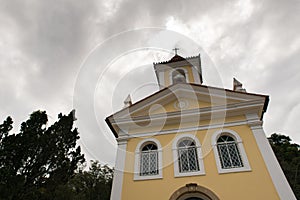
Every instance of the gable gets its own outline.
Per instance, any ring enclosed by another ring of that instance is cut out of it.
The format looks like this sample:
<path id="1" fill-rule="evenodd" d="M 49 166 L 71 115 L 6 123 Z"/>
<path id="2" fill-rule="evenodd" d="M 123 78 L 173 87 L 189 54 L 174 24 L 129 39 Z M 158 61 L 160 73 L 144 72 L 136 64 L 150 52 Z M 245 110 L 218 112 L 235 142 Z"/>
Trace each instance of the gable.
<path id="1" fill-rule="evenodd" d="M 126 131 L 132 125 L 136 124 L 139 125 L 151 123 L 153 125 L 162 123 L 162 121 L 166 121 L 166 123 L 176 123 L 184 117 L 184 121 L 191 122 L 199 119 L 204 120 L 211 119 L 211 115 L 215 117 L 225 117 L 243 115 L 249 113 L 255 113 L 258 117 L 262 118 L 263 114 L 266 110 L 268 102 L 268 96 L 241 92 L 193 84 L 176 84 L 157 92 L 106 118 L 106 121 L 117 138 L 120 127 Z"/>
<path id="2" fill-rule="evenodd" d="M 197 99 L 187 98 L 180 98 L 172 101 L 171 102 L 164 105 L 159 106 L 155 106 L 158 107 L 156 109 L 154 105 L 152 108 L 151 112 L 148 113 L 151 114 L 158 114 L 168 112 L 174 112 L 184 110 L 200 108 L 210 107 L 212 106 L 211 102 L 199 101 L 195 100 Z M 148 108 L 145 109 L 139 112 L 137 112 L 135 116 L 142 115 L 144 115 Z"/>
<path id="3" fill-rule="evenodd" d="M 155 94 L 149 99 L 145 99 L 144 106 L 141 102 L 136 103 L 135 108 L 131 107 L 128 113 L 122 117 L 128 117 L 129 115 L 133 117 L 154 115 L 157 114 L 163 114 L 173 112 L 180 111 L 203 108 L 208 108 L 218 106 L 224 106 L 239 103 L 258 100 L 265 100 L 266 96 L 260 95 L 256 95 L 245 93 L 238 92 L 216 88 L 187 84 L 177 84 L 167 89 L 168 91 L 163 94 L 159 92 Z"/>
<path id="4" fill-rule="evenodd" d="M 220 101 L 212 103 L 211 101 L 200 100 L 195 98 L 184 97 L 180 97 L 182 98 L 177 98 L 173 99 L 170 101 L 165 101 L 163 100 L 155 104 L 151 104 L 140 110 L 131 114 L 131 116 L 135 117 L 139 116 L 152 115 L 180 111 L 194 109 L 203 108 L 207 108 L 219 105 L 227 105 L 225 104 L 236 102 L 233 100 L 228 100 L 227 102 L 219 100 Z"/>

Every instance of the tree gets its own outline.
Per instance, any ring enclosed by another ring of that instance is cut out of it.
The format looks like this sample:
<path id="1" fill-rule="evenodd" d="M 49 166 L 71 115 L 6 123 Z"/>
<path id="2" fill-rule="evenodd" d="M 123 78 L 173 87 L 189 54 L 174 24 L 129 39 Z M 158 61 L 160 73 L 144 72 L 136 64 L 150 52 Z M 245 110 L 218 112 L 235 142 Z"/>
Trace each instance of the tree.
<path id="1" fill-rule="evenodd" d="M 106 165 L 102 165 L 97 161 L 91 161 L 91 166 L 88 171 L 83 171 L 81 170 L 77 173 L 74 176 L 69 182 L 68 184 L 68 188 L 72 188 L 74 195 L 73 199 L 82 200 L 109 200 L 110 198 L 110 194 L 112 185 L 113 173 L 113 169 Z"/>
<path id="2" fill-rule="evenodd" d="M 75 119 L 73 111 L 66 115 L 59 114 L 57 122 L 47 128 L 47 124 L 48 120 L 46 112 L 42 111 L 36 111 L 31 114 L 29 119 L 21 124 L 21 128 L 19 134 L 10 134 L 12 127 L 12 120 L 9 116 L 0 126 L 0 199 L 62 199 L 54 195 L 57 188 L 64 186 L 73 176 L 79 164 L 84 162 L 84 156 L 81 152 L 80 147 L 75 144 L 79 138 L 79 134 L 76 128 L 73 128 L 73 123 Z"/>
<path id="3" fill-rule="evenodd" d="M 300 146 L 297 144 L 291 143 L 291 139 L 287 136 L 279 134 L 274 133 L 268 138 L 272 148 L 282 168 L 287 179 L 295 194 L 298 200 L 299 198 L 300 200 L 300 166 L 299 168 L 300 162 Z"/>

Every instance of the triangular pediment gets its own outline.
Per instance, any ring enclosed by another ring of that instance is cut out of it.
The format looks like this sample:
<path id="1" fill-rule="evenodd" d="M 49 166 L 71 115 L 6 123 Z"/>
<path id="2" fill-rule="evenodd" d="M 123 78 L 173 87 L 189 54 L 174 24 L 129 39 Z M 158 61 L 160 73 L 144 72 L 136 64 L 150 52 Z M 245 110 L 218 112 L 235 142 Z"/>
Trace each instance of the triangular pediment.
<path id="1" fill-rule="evenodd" d="M 153 125 L 159 123 L 163 120 L 167 120 L 166 123 L 177 123 L 179 119 L 180 121 L 190 122 L 200 120 L 198 119 L 205 120 L 213 119 L 210 117 L 213 115 L 214 119 L 227 117 L 238 116 L 251 113 L 255 113 L 258 117 L 262 118 L 263 114 L 266 110 L 268 102 L 268 96 L 230 90 L 193 84 L 176 84 L 155 93 L 106 118 L 106 121 L 117 138 L 121 127 L 126 131 L 130 126 L 130 124 L 144 125 L 150 123 Z"/>
<path id="2" fill-rule="evenodd" d="M 163 89 L 156 93 L 134 104 L 128 108 L 114 114 L 114 118 L 119 118 L 134 117 L 154 115 L 180 111 L 213 107 L 230 105 L 237 104 L 245 102 L 261 100 L 264 101 L 267 96 L 228 90 L 224 89 L 192 84 L 177 84 L 170 87 Z"/>

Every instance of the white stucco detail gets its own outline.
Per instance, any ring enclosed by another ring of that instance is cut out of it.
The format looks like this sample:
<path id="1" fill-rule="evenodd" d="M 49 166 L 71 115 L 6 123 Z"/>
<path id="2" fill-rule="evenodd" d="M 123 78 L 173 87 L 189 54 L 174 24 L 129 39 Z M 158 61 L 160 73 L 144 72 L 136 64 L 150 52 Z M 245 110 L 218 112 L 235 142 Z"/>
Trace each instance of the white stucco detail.
<path id="1" fill-rule="evenodd" d="M 166 85 L 164 78 L 165 72 L 164 71 L 160 71 L 159 74 L 159 80 L 158 78 L 160 88 L 164 88 Z"/>
<path id="2" fill-rule="evenodd" d="M 280 199 L 285 200 L 296 200 L 296 198 L 285 176 L 269 143 L 262 127 L 260 124 L 255 124 L 249 127 L 251 127 L 251 128 L 257 144 L 261 153 L 269 173 L 272 179 L 274 185 L 277 191 L 280 198 Z M 259 117 L 255 114 L 248 114 L 246 116 L 248 120 L 253 120 L 255 117 L 259 122 Z"/>
<path id="3" fill-rule="evenodd" d="M 122 191 L 123 185 L 123 178 L 125 166 L 126 152 L 127 145 L 127 141 L 120 141 L 122 142 L 118 142 L 118 146 L 117 153 L 115 168 L 113 180 L 111 195 L 111 200 L 121 200 Z"/>
<path id="4" fill-rule="evenodd" d="M 192 73 L 194 78 L 194 82 L 198 84 L 201 84 L 200 78 L 200 74 L 198 74 L 202 72 L 197 72 L 199 71 L 195 68 L 197 67 L 192 66 Z"/>

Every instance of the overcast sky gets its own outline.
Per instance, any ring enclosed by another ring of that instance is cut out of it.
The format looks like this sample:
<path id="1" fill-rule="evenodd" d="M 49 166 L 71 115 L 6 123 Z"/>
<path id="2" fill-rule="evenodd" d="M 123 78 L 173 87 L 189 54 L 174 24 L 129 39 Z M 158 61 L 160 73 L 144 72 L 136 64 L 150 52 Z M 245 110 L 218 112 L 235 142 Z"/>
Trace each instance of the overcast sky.
<path id="1" fill-rule="evenodd" d="M 122 108 L 124 100 L 129 92 L 135 101 L 158 90 L 152 64 L 154 62 L 161 61 L 172 58 L 172 48 L 179 47 L 179 54 L 183 56 L 194 56 L 201 53 L 204 82 L 205 85 L 232 88 L 232 78 L 236 77 L 249 92 L 270 95 L 270 104 L 264 118 L 264 128 L 267 136 L 274 132 L 289 135 L 295 142 L 300 143 L 300 106 L 299 102 L 300 60 L 300 0 L 243 0 L 227 1 L 197 0 L 193 1 L 183 0 L 164 1 L 152 0 L 147 1 L 139 0 L 84 0 L 50 0 L 0 0 L 0 120 L 3 121 L 8 115 L 12 116 L 18 129 L 21 122 L 27 119 L 30 113 L 35 110 L 46 110 L 51 122 L 56 121 L 58 112 L 68 113 L 74 108 L 77 112 L 77 124 L 81 137 L 81 146 L 88 159 L 97 159 L 104 163 L 114 164 L 116 143 L 104 122 L 105 117 Z"/>

